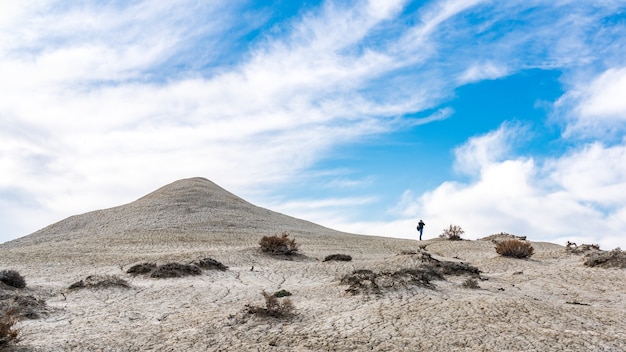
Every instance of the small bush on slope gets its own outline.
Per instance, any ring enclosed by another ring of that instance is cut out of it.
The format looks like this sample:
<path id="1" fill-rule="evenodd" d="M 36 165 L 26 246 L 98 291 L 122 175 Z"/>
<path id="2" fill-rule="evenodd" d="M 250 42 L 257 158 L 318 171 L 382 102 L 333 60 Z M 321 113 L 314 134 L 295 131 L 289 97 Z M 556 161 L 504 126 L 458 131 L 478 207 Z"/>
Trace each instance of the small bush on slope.
<path id="1" fill-rule="evenodd" d="M 276 235 L 270 236 L 263 236 L 259 242 L 262 251 L 268 253 L 276 255 L 293 255 L 298 251 L 298 247 L 294 239 L 288 239 L 289 233 L 283 232 L 280 236 Z"/>
<path id="2" fill-rule="evenodd" d="M 0 347 L 5 346 L 11 343 L 18 342 L 19 338 L 19 330 L 15 329 L 14 326 L 18 320 L 18 314 L 16 310 L 12 308 L 9 308 L 4 310 L 0 310 Z"/>
<path id="3" fill-rule="evenodd" d="M 440 234 L 439 238 L 444 238 L 452 241 L 457 240 L 462 240 L 461 236 L 464 232 L 464 230 L 459 226 L 450 224 L 449 228 L 443 230 L 442 234 Z"/>
<path id="4" fill-rule="evenodd" d="M 604 268 L 616 267 L 617 268 L 626 268 L 626 251 L 622 251 L 619 247 L 613 250 L 608 252 L 592 253 L 589 255 L 584 264 L 591 267 L 596 267 L 596 266 Z"/>
<path id="5" fill-rule="evenodd" d="M 168 263 L 158 267 L 151 273 L 150 277 L 155 278 L 174 278 L 188 276 L 193 276 L 200 275 L 202 272 L 200 268 L 195 265 L 175 263 Z"/>
<path id="6" fill-rule="evenodd" d="M 15 270 L 2 270 L 0 273 L 0 282 L 12 287 L 16 288 L 21 289 L 26 287 L 26 283 L 24 278 Z"/>
<path id="7" fill-rule="evenodd" d="M 225 271 L 229 268 L 215 259 L 209 258 L 208 257 L 194 262 L 193 264 L 197 266 L 202 269 L 209 270 L 216 270 Z"/>
<path id="8" fill-rule="evenodd" d="M 155 263 L 141 263 L 133 266 L 126 271 L 127 273 L 132 275 L 149 274 L 155 269 L 158 267 Z"/>
<path id="9" fill-rule="evenodd" d="M 123 288 L 129 288 L 130 286 L 127 281 L 116 276 L 106 275 L 91 275 L 82 280 L 78 281 L 69 286 L 70 290 L 87 288 L 92 289 L 110 288 L 114 287 Z"/>
<path id="10" fill-rule="evenodd" d="M 467 280 L 463 282 L 462 286 L 463 288 L 474 289 L 479 289 L 480 287 L 475 279 L 469 278 Z"/>
<path id="11" fill-rule="evenodd" d="M 267 316 L 279 318 L 284 318 L 293 316 L 295 307 L 292 302 L 289 298 L 285 298 L 280 300 L 274 295 L 270 294 L 265 291 L 262 291 L 262 294 L 265 300 L 265 307 L 261 307 L 248 305 L 247 308 L 249 313 L 258 315 L 263 316 Z"/>
<path id="12" fill-rule="evenodd" d="M 576 243 L 568 241 L 565 249 L 567 253 L 578 254 L 583 254 L 591 252 L 601 252 L 599 245 L 595 244 L 585 244 L 577 245 Z"/>
<path id="13" fill-rule="evenodd" d="M 329 261 L 351 261 L 352 259 L 353 258 L 349 255 L 343 254 L 333 254 L 325 257 L 324 262 Z"/>
<path id="14" fill-rule="evenodd" d="M 393 272 L 382 272 L 376 273 L 370 270 L 360 269 L 362 270 L 355 270 L 352 274 L 346 275 L 341 279 L 341 284 L 350 286 L 345 291 L 353 295 L 362 294 L 382 294 L 384 289 L 391 290 L 405 287 L 417 286 L 432 289 L 436 287 L 430 282 L 437 279 L 444 280 L 443 275 L 437 270 L 428 266 L 423 268 L 411 269 L 403 269 Z"/>
<path id="15" fill-rule="evenodd" d="M 530 243 L 523 241 L 515 239 L 509 239 L 498 243 L 496 247 L 496 252 L 503 256 L 512 257 L 521 259 L 531 257 L 534 253 L 534 249 Z"/>

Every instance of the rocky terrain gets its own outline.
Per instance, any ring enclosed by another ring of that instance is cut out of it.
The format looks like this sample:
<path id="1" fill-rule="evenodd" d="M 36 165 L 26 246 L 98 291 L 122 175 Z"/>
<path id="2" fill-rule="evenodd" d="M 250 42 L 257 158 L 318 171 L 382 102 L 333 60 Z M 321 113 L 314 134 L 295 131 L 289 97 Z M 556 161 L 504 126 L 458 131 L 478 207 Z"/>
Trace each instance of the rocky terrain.
<path id="1" fill-rule="evenodd" d="M 27 280 L 25 289 L 0 284 L 0 304 L 22 307 L 18 324 L 20 342 L 0 347 L 10 351 L 626 351 L 626 269 L 584 266 L 584 253 L 575 254 L 562 245 L 530 241 L 536 253 L 526 260 L 499 256 L 494 249 L 496 239 L 451 241 L 443 239 L 419 241 L 343 233 L 255 206 L 203 178 L 194 178 L 175 182 L 129 204 L 70 217 L 22 238 L 0 245 L 0 269 L 17 271 Z M 260 251 L 260 237 L 286 233 L 298 243 L 298 255 L 273 255 Z M 292 296 L 273 299 L 280 305 L 289 299 L 294 306 L 283 314 L 270 314 L 263 290 L 269 295 L 284 290 Z M 175 262 L 177 272 L 192 275 L 180 277 L 155 276 L 155 268 Z M 350 261 L 323 260 L 334 253 L 352 257 Z M 141 270 L 148 264 L 145 274 L 128 273 L 129 269 Z M 200 264 L 223 263 L 223 269 Z"/>

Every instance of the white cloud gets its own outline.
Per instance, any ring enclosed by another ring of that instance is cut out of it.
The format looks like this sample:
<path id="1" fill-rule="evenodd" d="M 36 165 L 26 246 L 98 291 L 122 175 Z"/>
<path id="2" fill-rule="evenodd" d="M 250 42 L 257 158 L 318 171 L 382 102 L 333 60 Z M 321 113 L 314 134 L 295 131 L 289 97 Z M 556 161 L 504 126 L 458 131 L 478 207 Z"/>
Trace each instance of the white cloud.
<path id="1" fill-rule="evenodd" d="M 481 136 L 471 138 L 464 144 L 454 150 L 455 158 L 455 169 L 459 172 L 464 174 L 475 175 L 484 170 L 492 163 L 505 159 L 510 153 L 517 140 L 521 139 L 526 133 L 526 129 L 524 127 L 510 123 L 503 123 L 499 129 Z"/>
<path id="2" fill-rule="evenodd" d="M 507 67 L 491 62 L 484 62 L 486 63 L 476 64 L 471 66 L 463 73 L 459 79 L 459 83 L 462 84 L 471 83 L 488 79 L 496 79 L 508 75 L 508 71 Z"/>
<path id="3" fill-rule="evenodd" d="M 623 196 L 626 192 L 626 145 L 608 147 L 597 143 L 589 144 L 539 165 L 531 158 L 495 158 L 490 155 L 490 151 L 498 151 L 502 146 L 502 136 L 510 134 L 515 130 L 502 128 L 498 130 L 472 139 L 458 149 L 457 157 L 463 166 L 471 162 L 479 177 L 470 183 L 445 182 L 433 190 L 419 196 L 408 190 L 393 211 L 396 215 L 396 220 L 388 222 L 371 222 L 339 223 L 334 225 L 343 230 L 372 233 L 391 233 L 408 238 L 415 238 L 413 230 L 418 219 L 423 218 L 427 224 L 425 238 L 437 237 L 448 224 L 460 224 L 466 231 L 465 237 L 475 239 L 503 231 L 519 235 L 526 235 L 529 239 L 564 243 L 568 240 L 587 243 L 599 243 L 603 248 L 626 247 L 626 203 Z"/>
<path id="4" fill-rule="evenodd" d="M 626 67 L 611 68 L 601 73 L 590 82 L 584 79 L 578 82 L 572 91 L 559 100 L 557 107 L 563 118 L 568 123 L 565 136 L 599 137 L 608 136 L 613 134 L 622 135 L 626 127 L 626 100 L 623 95 L 626 90 Z"/>

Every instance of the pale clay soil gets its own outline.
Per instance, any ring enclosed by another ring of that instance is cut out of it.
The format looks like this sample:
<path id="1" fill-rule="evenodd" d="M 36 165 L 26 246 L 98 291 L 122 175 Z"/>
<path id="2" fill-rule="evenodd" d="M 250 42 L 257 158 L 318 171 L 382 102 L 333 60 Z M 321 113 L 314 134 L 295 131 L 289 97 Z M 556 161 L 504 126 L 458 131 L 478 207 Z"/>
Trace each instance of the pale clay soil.
<path id="1" fill-rule="evenodd" d="M 46 300 L 46 312 L 38 319 L 20 320 L 21 342 L 6 350 L 21 351 L 626 351 L 626 270 L 585 267 L 582 256 L 567 253 L 562 245 L 532 241 L 536 253 L 528 261 L 498 256 L 491 241 L 450 241 L 438 239 L 419 241 L 346 234 L 253 206 L 203 178 L 176 181 L 130 204 L 71 217 L 23 238 L 0 245 L 0 269 L 15 269 L 27 279 L 27 289 L 10 291 Z M 339 280 L 355 270 L 392 271 L 422 266 L 419 254 L 401 254 L 410 251 L 420 252 L 420 246 L 438 260 L 462 261 L 480 269 L 479 290 L 461 286 L 468 276 L 447 276 L 445 281 L 433 281 L 435 290 L 414 286 L 383 290 L 382 294 L 350 295 Z M 131 265 L 143 262 L 188 262 L 209 256 L 230 267 L 227 271 L 205 270 L 200 276 L 160 279 L 125 274 Z M 248 314 L 245 305 L 265 305 L 260 291 L 274 292 L 283 289 L 291 292 L 296 314 L 285 319 Z M 259 252 L 259 237 L 284 232 L 289 232 L 299 245 L 301 255 L 289 261 Z M 94 274 L 116 275 L 130 282 L 130 288 L 68 289 L 71 284 Z M 352 262 L 322 262 L 325 256 L 338 253 L 352 255 Z"/>

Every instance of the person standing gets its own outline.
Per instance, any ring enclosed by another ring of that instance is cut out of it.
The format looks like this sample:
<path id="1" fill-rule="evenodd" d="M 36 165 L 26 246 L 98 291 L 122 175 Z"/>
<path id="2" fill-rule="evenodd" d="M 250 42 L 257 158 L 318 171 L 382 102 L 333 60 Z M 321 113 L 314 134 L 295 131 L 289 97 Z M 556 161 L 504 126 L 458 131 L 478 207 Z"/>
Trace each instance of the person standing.
<path id="1" fill-rule="evenodd" d="M 417 229 L 419 232 L 419 240 L 421 241 L 422 239 L 423 229 L 425 225 L 425 224 L 421 218 L 418 224 Z"/>

